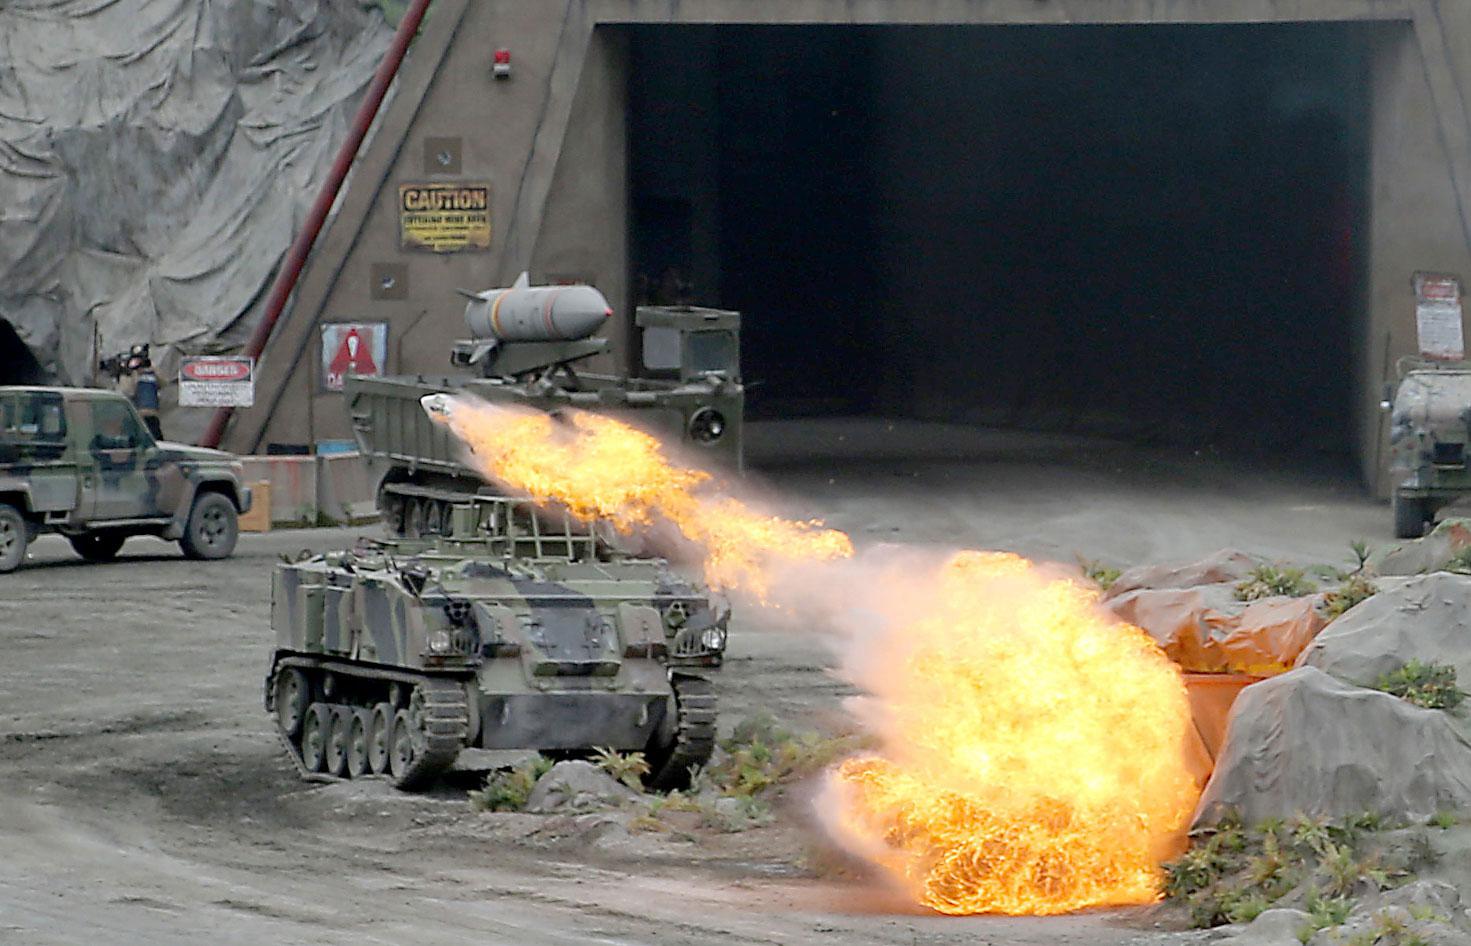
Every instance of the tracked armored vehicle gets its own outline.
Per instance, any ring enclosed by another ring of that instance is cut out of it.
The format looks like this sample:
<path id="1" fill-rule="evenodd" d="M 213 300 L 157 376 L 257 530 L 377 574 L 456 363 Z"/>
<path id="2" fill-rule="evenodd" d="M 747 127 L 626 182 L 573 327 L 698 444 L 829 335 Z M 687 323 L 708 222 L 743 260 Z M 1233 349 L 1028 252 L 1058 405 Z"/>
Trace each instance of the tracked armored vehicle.
<path id="1" fill-rule="evenodd" d="M 650 787 L 680 788 L 713 751 L 716 708 L 708 675 L 722 664 L 730 609 L 722 599 L 674 575 L 662 560 L 629 557 L 613 548 L 608 531 L 538 511 L 522 501 L 482 495 L 451 507 L 443 534 L 430 542 L 384 543 L 278 565 L 272 586 L 272 619 L 276 640 L 265 688 L 265 703 L 300 774 L 311 779 L 385 776 L 403 790 L 423 789 L 451 766 L 463 748 L 526 749 L 573 755 L 599 747 L 647 753 Z"/>
<path id="2" fill-rule="evenodd" d="M 442 532 L 451 505 L 469 499 L 487 483 L 462 461 L 458 444 L 424 415 L 419 403 L 425 395 L 468 393 L 494 403 L 521 405 L 551 412 L 573 407 L 616 416 L 685 448 L 690 455 L 730 469 L 740 468 L 744 393 L 740 376 L 739 313 L 686 306 L 638 308 L 634 318 L 640 369 L 630 377 L 583 371 L 584 361 L 607 351 L 608 340 L 591 334 L 601 328 L 610 309 L 592 287 L 531 287 L 524 276 L 513 287 L 469 294 L 465 321 L 472 337 L 454 344 L 450 361 L 465 373 L 445 376 L 347 376 L 343 387 L 356 441 L 377 487 L 377 506 L 390 533 L 413 538 Z"/>

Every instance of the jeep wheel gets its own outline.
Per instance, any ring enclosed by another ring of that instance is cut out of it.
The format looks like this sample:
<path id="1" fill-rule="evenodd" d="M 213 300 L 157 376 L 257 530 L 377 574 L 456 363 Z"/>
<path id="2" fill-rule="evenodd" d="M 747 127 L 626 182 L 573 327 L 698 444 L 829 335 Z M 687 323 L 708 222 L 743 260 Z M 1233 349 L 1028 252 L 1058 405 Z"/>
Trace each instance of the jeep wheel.
<path id="1" fill-rule="evenodd" d="M 1396 493 L 1392 498 L 1395 537 L 1403 539 L 1417 539 L 1423 536 L 1426 522 L 1429 518 L 1427 503 L 1422 499 L 1402 496 Z"/>
<path id="2" fill-rule="evenodd" d="M 197 495 L 191 510 L 180 545 L 186 557 L 193 559 L 217 560 L 228 557 L 234 550 L 238 537 L 238 520 L 235 507 L 231 499 L 219 493 L 210 492 Z"/>
<path id="3" fill-rule="evenodd" d="M 25 558 L 30 536 L 30 526 L 20 512 L 13 506 L 0 502 L 0 573 L 7 573 L 13 571 L 21 565 Z"/>
<path id="4" fill-rule="evenodd" d="M 101 562 L 110 561 L 116 557 L 127 537 L 125 534 L 113 532 L 98 532 L 69 537 L 70 544 L 81 557 L 92 562 Z"/>

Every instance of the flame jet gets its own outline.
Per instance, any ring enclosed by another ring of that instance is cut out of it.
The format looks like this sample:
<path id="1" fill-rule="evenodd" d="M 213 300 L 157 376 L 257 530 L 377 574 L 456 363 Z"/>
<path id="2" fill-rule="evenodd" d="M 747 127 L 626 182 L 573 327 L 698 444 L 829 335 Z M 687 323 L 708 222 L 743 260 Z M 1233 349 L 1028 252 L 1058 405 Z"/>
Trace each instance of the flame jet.
<path id="1" fill-rule="evenodd" d="M 1186 762 L 1191 713 L 1181 674 L 1148 635 L 1098 607 L 1096 590 L 1062 573 L 1005 553 L 962 551 L 947 554 L 892 546 L 856 554 L 846 533 L 768 515 L 726 493 L 708 473 L 673 462 L 657 439 L 608 417 L 571 412 L 563 420 L 440 394 L 424 398 L 424 409 L 465 443 L 482 474 L 544 504 L 556 503 L 580 518 L 603 517 L 628 533 L 671 523 L 703 553 L 706 576 L 717 587 L 744 591 L 794 622 L 840 634 L 841 673 L 867 695 L 846 705 L 877 741 L 876 750 L 848 759 L 829 772 L 818 806 L 825 825 L 844 847 L 878 865 L 919 903 L 945 914 L 1055 914 L 1092 906 L 1146 903 L 1158 898 L 1161 860 L 1179 851 L 1199 789 Z"/>

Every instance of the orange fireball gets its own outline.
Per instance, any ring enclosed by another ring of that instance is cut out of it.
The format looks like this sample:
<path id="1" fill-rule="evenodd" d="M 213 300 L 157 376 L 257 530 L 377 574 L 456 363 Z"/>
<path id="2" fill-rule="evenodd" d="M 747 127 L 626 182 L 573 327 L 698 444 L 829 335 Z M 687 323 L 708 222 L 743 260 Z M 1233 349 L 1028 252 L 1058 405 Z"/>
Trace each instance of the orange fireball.
<path id="1" fill-rule="evenodd" d="M 965 551 L 954 556 L 914 599 L 925 602 L 907 621 L 901 616 L 856 673 L 855 681 L 872 694 L 871 721 L 884 740 L 880 754 L 846 761 L 831 775 L 825 796 L 832 828 L 845 845 L 879 863 L 923 904 L 942 913 L 1056 914 L 1091 906 L 1148 903 L 1158 898 L 1159 863 L 1180 845 L 1199 790 L 1184 755 L 1191 717 L 1181 674 L 1142 630 L 1111 620 L 1096 607 L 1094 593 L 1074 582 L 1047 575 L 1019 556 Z"/>

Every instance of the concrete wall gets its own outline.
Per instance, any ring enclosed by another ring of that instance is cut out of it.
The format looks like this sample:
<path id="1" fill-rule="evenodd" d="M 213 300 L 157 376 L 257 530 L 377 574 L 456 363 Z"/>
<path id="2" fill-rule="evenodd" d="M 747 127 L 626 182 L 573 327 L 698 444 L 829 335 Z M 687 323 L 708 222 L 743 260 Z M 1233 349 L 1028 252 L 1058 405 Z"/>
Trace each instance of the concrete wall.
<path id="1" fill-rule="evenodd" d="M 1377 393 L 1387 338 L 1391 357 L 1407 352 L 1413 341 L 1409 275 L 1415 268 L 1447 268 L 1471 278 L 1466 210 L 1471 186 L 1471 134 L 1465 106 L 1471 83 L 1471 8 L 1457 0 L 473 0 L 437 0 L 398 86 L 300 285 L 294 307 L 278 329 L 264 358 L 258 408 L 241 412 L 226 441 L 233 450 L 254 451 L 272 443 L 347 436 L 339 397 L 315 394 L 318 321 L 384 318 L 392 326 L 389 369 L 408 372 L 441 371 L 449 342 L 461 331 L 461 305 L 452 290 L 507 283 L 524 267 L 538 280 L 560 276 L 598 279 L 622 320 L 628 319 L 628 253 L 622 63 L 626 52 L 597 26 L 636 23 L 1089 23 L 1360 21 L 1389 23 L 1373 67 L 1372 198 L 1367 327 L 1357 336 L 1357 411 L 1366 475 L 1376 467 Z M 441 178 L 425 164 L 424 139 L 435 135 L 463 139 L 462 169 L 442 179 L 485 180 L 493 187 L 493 244 L 488 252 L 437 256 L 399 250 L 395 209 L 398 182 Z M 402 264 L 408 273 L 408 298 L 399 300 L 373 298 L 373 264 Z M 490 79 L 491 51 L 502 46 L 512 49 L 514 77 L 501 83 Z"/>

